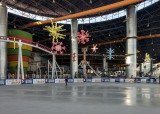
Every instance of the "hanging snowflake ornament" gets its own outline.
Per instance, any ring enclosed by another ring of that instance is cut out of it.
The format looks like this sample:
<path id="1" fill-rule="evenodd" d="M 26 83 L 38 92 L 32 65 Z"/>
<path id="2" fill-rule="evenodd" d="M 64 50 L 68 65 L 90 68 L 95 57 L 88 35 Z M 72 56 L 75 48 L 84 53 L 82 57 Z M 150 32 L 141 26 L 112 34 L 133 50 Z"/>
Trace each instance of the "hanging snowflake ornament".
<path id="1" fill-rule="evenodd" d="M 77 33 L 77 37 L 76 37 L 78 41 L 79 44 L 81 42 L 82 44 L 86 44 L 84 43 L 89 42 L 89 37 L 91 37 L 88 32 L 89 31 L 85 32 L 84 30 L 81 30 L 81 34 L 80 32 Z"/>
<path id="2" fill-rule="evenodd" d="M 42 29 L 45 30 L 47 30 L 49 33 L 50 31 L 49 36 L 52 36 L 53 40 L 53 45 L 54 43 L 55 39 L 58 44 L 58 39 L 65 39 L 63 38 L 67 35 L 60 34 L 59 32 L 64 31 L 66 30 L 61 28 L 65 25 L 63 25 L 57 26 L 57 22 L 56 22 L 55 26 L 51 20 L 51 22 L 52 26 L 44 26 L 46 27 Z"/>
<path id="3" fill-rule="evenodd" d="M 114 53 L 114 49 L 109 48 L 109 50 L 107 50 L 107 52 L 109 55 L 107 57 L 109 60 L 114 59 L 114 58 L 112 54 Z"/>
<path id="4" fill-rule="evenodd" d="M 52 48 L 52 50 L 56 55 L 58 51 L 59 52 L 61 53 L 59 54 L 63 54 L 63 51 L 61 51 L 66 49 L 64 45 L 62 48 L 63 43 L 61 41 L 59 44 L 56 42 L 54 42 Z M 54 50 L 55 50 L 55 51 L 54 52 Z"/>
<path id="5" fill-rule="evenodd" d="M 94 45 L 93 43 L 93 48 L 90 49 L 92 49 L 92 53 L 95 52 L 96 54 L 96 50 L 99 48 L 97 48 L 97 44 Z"/>

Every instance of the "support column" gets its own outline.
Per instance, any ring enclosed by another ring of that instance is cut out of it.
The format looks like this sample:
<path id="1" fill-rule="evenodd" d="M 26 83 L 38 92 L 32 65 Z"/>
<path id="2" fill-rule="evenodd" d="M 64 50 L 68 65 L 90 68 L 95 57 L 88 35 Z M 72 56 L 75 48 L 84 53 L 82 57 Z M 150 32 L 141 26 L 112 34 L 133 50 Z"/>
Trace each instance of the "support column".
<path id="1" fill-rule="evenodd" d="M 78 23 L 77 19 L 72 19 L 71 24 L 71 57 L 70 55 L 71 59 L 70 64 L 71 77 L 74 79 L 77 74 L 78 76 L 78 42 L 76 38 L 75 37 L 77 36 L 78 28 Z"/>
<path id="2" fill-rule="evenodd" d="M 7 43 L 5 42 L 0 42 L 0 79 L 6 79 L 7 73 Z M 7 36 L 7 30 L 8 24 L 7 26 L 8 22 L 7 22 L 8 20 L 8 15 L 6 5 L 4 3 L 0 2 L 0 36 Z"/>
<path id="3" fill-rule="evenodd" d="M 106 62 L 106 55 L 103 55 L 103 69 L 105 72 L 108 71 L 108 62 Z"/>
<path id="4" fill-rule="evenodd" d="M 127 35 L 128 39 L 126 41 L 126 54 L 128 54 L 128 56 L 126 58 L 126 64 L 128 64 L 127 68 L 126 66 L 127 77 L 130 78 L 132 74 L 134 78 L 135 76 L 136 78 L 136 74 L 137 58 L 136 54 L 137 46 L 137 38 L 136 40 L 137 34 L 137 17 L 135 5 L 130 5 L 129 7 L 128 5 L 127 12 Z"/>
<path id="5" fill-rule="evenodd" d="M 56 58 L 54 53 L 53 52 L 52 59 L 52 79 L 55 78 L 56 78 L 55 76 L 55 72 L 56 68 L 55 70 L 56 66 Z"/>

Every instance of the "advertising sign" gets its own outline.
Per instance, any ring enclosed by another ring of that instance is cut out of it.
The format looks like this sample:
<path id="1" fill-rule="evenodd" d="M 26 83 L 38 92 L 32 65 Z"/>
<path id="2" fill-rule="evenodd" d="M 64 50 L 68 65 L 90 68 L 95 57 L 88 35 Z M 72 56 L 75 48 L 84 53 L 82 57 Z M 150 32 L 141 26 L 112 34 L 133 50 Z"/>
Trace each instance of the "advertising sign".
<path id="1" fill-rule="evenodd" d="M 110 78 L 102 78 L 102 82 L 110 82 Z"/>
<path id="2" fill-rule="evenodd" d="M 22 84 L 33 84 L 33 79 L 25 79 L 23 80 L 22 78 L 21 83 Z"/>
<path id="3" fill-rule="evenodd" d="M 101 78 L 94 78 L 93 77 L 92 82 L 101 82 Z"/>
<path id="4" fill-rule="evenodd" d="M 85 79 L 80 78 L 78 79 L 74 79 L 75 84 L 76 83 L 80 83 L 85 82 L 83 80 Z"/>
<path id="5" fill-rule="evenodd" d="M 0 85 L 5 85 L 5 80 L 0 80 Z"/>
<path id="6" fill-rule="evenodd" d="M 45 84 L 46 80 L 47 79 L 33 79 L 33 84 Z"/>
<path id="7" fill-rule="evenodd" d="M 6 81 L 6 85 L 20 85 L 21 83 L 21 79 L 17 80 L 18 79 L 7 79 Z"/>
<path id="8" fill-rule="evenodd" d="M 115 79 L 111 78 L 110 81 L 111 82 L 115 82 Z"/>
<path id="9" fill-rule="evenodd" d="M 92 82 L 92 79 L 85 79 L 85 82 Z"/>

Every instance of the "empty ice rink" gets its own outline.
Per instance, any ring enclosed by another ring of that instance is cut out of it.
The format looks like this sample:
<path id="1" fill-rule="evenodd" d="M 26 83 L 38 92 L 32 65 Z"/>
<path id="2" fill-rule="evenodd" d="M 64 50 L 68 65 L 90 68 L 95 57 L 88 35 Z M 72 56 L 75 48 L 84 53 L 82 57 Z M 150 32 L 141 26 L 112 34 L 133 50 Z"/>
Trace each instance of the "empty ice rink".
<path id="1" fill-rule="evenodd" d="M 6 86 L 0 86 L 0 114 L 118 114 L 156 114 L 160 113 L 160 84 L 139 84 L 105 83 L 74 83 L 67 86 L 64 84 L 52 84 L 32 85 L 28 85 Z"/>

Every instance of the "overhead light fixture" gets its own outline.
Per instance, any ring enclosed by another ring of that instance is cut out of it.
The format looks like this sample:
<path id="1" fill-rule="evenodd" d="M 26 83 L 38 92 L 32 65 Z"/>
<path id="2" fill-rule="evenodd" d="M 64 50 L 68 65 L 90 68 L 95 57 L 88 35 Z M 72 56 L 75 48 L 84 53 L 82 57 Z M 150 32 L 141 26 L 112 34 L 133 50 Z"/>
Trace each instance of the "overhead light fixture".
<path id="1" fill-rule="evenodd" d="M 92 0 L 90 0 L 90 4 L 92 4 Z"/>
<path id="2" fill-rule="evenodd" d="M 55 0 L 54 0 L 51 2 L 55 3 Z"/>

